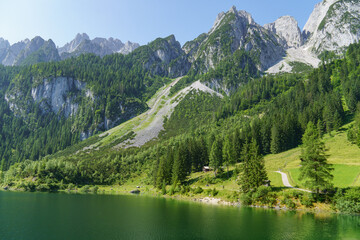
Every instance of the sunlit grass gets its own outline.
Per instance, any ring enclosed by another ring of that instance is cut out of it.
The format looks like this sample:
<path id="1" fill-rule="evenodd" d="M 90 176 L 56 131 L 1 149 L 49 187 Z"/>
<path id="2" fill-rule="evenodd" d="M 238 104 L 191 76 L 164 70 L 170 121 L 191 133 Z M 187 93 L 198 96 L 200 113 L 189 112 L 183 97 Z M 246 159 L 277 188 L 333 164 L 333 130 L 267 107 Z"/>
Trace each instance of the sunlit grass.
<path id="1" fill-rule="evenodd" d="M 347 128 L 351 123 L 344 126 L 338 131 L 333 131 L 331 135 L 326 134 L 323 139 L 327 148 L 328 160 L 329 163 L 334 164 L 335 170 L 333 173 L 334 177 L 334 186 L 339 187 L 360 186 L 360 148 L 347 140 Z M 296 148 L 277 154 L 272 154 L 265 156 L 265 162 L 266 168 L 270 174 L 269 177 L 272 183 L 277 183 L 276 176 L 271 171 L 281 170 L 290 173 L 290 182 L 295 185 L 304 186 L 298 180 L 300 163 L 301 147 Z"/>
<path id="2" fill-rule="evenodd" d="M 333 181 L 334 187 L 338 187 L 342 188 L 352 186 L 359 186 L 357 185 L 356 185 L 356 181 L 359 175 L 360 171 L 360 166 L 348 165 L 343 165 L 335 164 L 337 165 L 333 165 L 334 169 L 332 173 L 334 177 Z M 300 169 L 296 168 L 294 169 L 289 170 L 290 173 L 292 178 L 298 186 L 304 187 L 304 181 L 299 181 L 298 178 L 300 174 Z"/>

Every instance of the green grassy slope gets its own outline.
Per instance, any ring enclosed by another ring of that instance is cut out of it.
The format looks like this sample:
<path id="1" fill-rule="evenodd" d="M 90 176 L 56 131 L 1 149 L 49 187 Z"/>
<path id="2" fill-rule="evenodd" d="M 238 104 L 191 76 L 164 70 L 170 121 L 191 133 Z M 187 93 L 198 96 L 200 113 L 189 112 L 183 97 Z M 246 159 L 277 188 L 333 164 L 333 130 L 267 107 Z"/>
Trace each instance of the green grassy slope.
<path id="1" fill-rule="evenodd" d="M 328 133 L 324 137 L 324 141 L 328 150 L 328 162 L 333 164 L 334 170 L 333 174 L 334 178 L 333 182 L 335 187 L 339 187 L 360 186 L 360 148 L 348 141 L 346 132 L 350 124 L 346 124 L 337 132 L 333 131 L 331 137 Z M 272 182 L 272 185 L 277 186 L 282 186 L 281 180 L 279 183 L 278 176 L 279 174 L 273 172 L 280 169 L 285 172 L 287 172 L 293 185 L 303 187 L 305 185 L 298 180 L 300 163 L 299 157 L 301 153 L 301 147 L 298 147 L 285 152 L 265 156 L 265 161 L 266 167 L 269 173 L 269 177 Z"/>

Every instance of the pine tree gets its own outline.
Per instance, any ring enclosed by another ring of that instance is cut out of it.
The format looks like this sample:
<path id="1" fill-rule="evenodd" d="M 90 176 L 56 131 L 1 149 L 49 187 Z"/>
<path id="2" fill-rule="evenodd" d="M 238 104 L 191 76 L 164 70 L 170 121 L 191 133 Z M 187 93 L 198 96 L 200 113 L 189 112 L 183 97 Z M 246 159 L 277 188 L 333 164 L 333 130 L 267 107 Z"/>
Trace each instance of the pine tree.
<path id="1" fill-rule="evenodd" d="M 216 139 L 213 143 L 211 149 L 209 159 L 210 160 L 209 164 L 214 170 L 214 175 L 216 176 L 217 171 L 220 166 L 221 166 L 223 161 L 222 156 L 223 158 L 222 151 L 222 144 L 220 140 L 221 139 Z"/>
<path id="2" fill-rule="evenodd" d="M 275 154 L 280 152 L 281 150 L 281 143 L 279 130 L 277 126 L 275 124 L 271 129 L 271 142 L 270 147 L 271 153 Z"/>
<path id="3" fill-rule="evenodd" d="M 229 166 L 234 164 L 235 163 L 235 159 L 233 158 L 234 154 L 232 153 L 232 149 L 229 136 L 225 137 L 225 138 L 222 150 L 222 156 L 224 165 L 227 167 L 227 173 L 229 178 Z"/>
<path id="4" fill-rule="evenodd" d="M 302 139 L 303 143 L 303 150 L 300 158 L 302 161 L 302 165 L 300 169 L 300 173 L 299 180 L 305 180 L 305 185 L 309 187 L 311 190 L 316 191 L 317 195 L 319 194 L 320 190 L 328 188 L 332 186 L 331 181 L 333 177 L 330 172 L 334 169 L 327 162 L 327 158 L 326 151 L 324 143 L 319 136 L 318 131 L 313 123 L 310 121 L 308 124 L 305 132 Z"/>
<path id="5" fill-rule="evenodd" d="M 186 150 L 184 145 L 182 144 L 181 144 L 176 147 L 177 149 L 175 153 L 173 168 L 172 175 L 172 182 L 178 182 L 182 183 L 186 178 L 187 174 L 186 159 Z"/>
<path id="6" fill-rule="evenodd" d="M 244 162 L 242 166 L 242 169 L 240 178 L 240 182 L 242 191 L 247 192 L 253 189 L 255 189 L 264 184 L 265 180 L 267 180 L 267 175 L 264 162 L 263 156 L 259 153 L 259 148 L 254 138 L 250 144 L 246 142 L 243 148 L 242 154 L 244 158 Z"/>

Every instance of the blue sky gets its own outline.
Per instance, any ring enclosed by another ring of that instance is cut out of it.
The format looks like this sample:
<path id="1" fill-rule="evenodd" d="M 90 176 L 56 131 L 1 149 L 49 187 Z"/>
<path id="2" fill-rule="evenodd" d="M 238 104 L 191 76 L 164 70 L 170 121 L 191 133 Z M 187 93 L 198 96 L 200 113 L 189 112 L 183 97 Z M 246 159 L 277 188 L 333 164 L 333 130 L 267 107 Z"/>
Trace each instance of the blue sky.
<path id="1" fill-rule="evenodd" d="M 262 25 L 274 21 L 279 17 L 285 15 L 294 16 L 298 21 L 301 29 L 304 25 L 318 0 L 305 0 L 299 1 L 291 0 L 201 0 L 100 0 L 0 0 L 0 36 L 12 43 L 28 38 L 32 38 L 36 36 L 41 36 L 46 39 L 51 38 L 59 47 L 73 39 L 76 34 L 86 32 L 91 38 L 98 37 L 114 37 L 124 41 L 129 40 L 143 45 L 159 37 L 165 37 L 171 34 L 175 35 L 178 41 L 182 44 L 209 30 L 215 20 L 218 13 L 222 11 L 227 12 L 233 4 L 239 10 L 245 10 L 251 13 L 256 22 Z"/>

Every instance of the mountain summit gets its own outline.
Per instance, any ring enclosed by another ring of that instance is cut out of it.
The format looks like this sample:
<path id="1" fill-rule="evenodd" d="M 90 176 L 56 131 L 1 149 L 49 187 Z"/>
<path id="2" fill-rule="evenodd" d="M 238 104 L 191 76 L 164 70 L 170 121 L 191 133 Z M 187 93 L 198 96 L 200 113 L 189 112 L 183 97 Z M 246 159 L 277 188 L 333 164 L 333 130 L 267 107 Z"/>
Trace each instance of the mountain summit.
<path id="1" fill-rule="evenodd" d="M 306 46 L 309 50 L 317 54 L 320 54 L 324 51 L 334 51 L 339 53 L 343 51 L 343 48 L 348 46 L 352 43 L 358 42 L 360 38 L 360 2 L 357 0 L 343 0 L 339 1 L 333 0 L 328 0 L 317 4 L 304 28 L 304 33 L 308 38 Z"/>
<path id="2" fill-rule="evenodd" d="M 102 38 L 97 38 L 90 40 L 89 36 L 85 33 L 81 34 L 77 34 L 75 38 L 71 42 L 66 44 L 62 47 L 58 49 L 60 55 L 62 59 L 64 59 L 75 56 L 78 56 L 84 53 L 93 53 L 102 57 L 114 53 L 118 53 L 127 54 L 139 47 L 139 44 L 130 42 L 125 43 L 127 44 L 122 43 L 119 39 L 109 38 L 110 39 Z"/>
<path id="3" fill-rule="evenodd" d="M 17 43 L 10 45 L 8 41 L 0 37 L 0 63 L 7 66 L 13 66 L 35 64 L 33 63 L 44 62 L 57 61 L 86 53 L 92 53 L 102 57 L 114 53 L 128 54 L 140 46 L 139 44 L 130 42 L 123 43 L 118 39 L 111 38 L 107 39 L 103 38 L 97 38 L 90 40 L 89 36 L 85 33 L 77 34 L 73 40 L 62 47 L 57 48 L 54 42 L 50 39 L 46 41 L 42 38 L 38 36 L 32 39 L 33 40 L 26 39 Z"/>
<path id="4" fill-rule="evenodd" d="M 285 55 L 285 51 L 282 45 L 282 40 L 275 34 L 269 31 L 255 22 L 250 14 L 245 11 L 238 11 L 234 5 L 228 12 L 224 13 L 223 12 L 218 15 L 213 26 L 207 34 L 200 35 L 197 39 L 186 43 L 184 46 L 185 51 L 189 53 L 191 59 L 197 62 L 197 65 L 201 66 L 201 71 L 205 72 L 213 68 L 224 58 L 232 54 L 237 50 L 243 50 L 256 54 L 259 61 L 258 69 L 265 70 L 280 60 Z"/>

